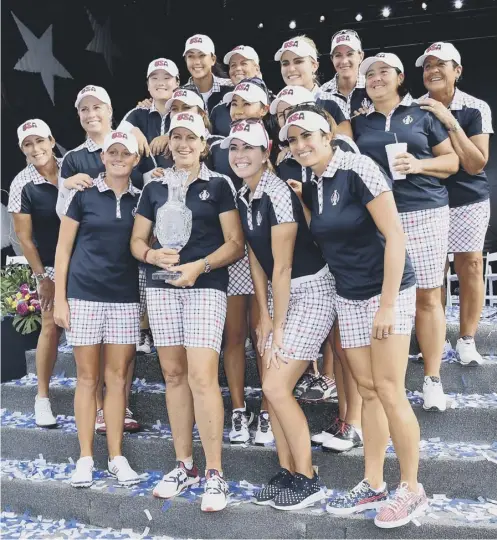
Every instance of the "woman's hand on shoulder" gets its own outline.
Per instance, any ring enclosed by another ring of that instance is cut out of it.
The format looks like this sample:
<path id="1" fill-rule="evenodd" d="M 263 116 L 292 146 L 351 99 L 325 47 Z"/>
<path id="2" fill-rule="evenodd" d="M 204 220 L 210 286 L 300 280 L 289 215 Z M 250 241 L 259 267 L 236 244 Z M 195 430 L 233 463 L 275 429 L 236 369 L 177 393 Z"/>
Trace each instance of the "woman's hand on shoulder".
<path id="1" fill-rule="evenodd" d="M 93 180 L 88 174 L 82 173 L 78 173 L 64 180 L 64 187 L 68 189 L 76 189 L 80 191 L 84 191 L 85 189 L 93 186 Z"/>

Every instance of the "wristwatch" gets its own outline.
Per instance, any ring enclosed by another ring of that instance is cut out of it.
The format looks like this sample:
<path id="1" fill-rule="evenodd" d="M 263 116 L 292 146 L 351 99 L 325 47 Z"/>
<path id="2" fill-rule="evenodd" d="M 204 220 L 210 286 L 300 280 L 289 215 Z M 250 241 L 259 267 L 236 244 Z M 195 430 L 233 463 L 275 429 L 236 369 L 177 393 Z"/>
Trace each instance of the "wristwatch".
<path id="1" fill-rule="evenodd" d="M 448 129 L 448 131 L 457 132 L 461 130 L 461 127 L 458 121 L 456 119 L 455 121 Z"/>
<path id="2" fill-rule="evenodd" d="M 204 258 L 204 273 L 209 273 L 211 270 L 211 266 L 207 258 Z"/>
<path id="3" fill-rule="evenodd" d="M 35 280 L 38 282 L 50 277 L 49 276 L 48 273 L 44 272 L 45 273 L 34 273 Z"/>

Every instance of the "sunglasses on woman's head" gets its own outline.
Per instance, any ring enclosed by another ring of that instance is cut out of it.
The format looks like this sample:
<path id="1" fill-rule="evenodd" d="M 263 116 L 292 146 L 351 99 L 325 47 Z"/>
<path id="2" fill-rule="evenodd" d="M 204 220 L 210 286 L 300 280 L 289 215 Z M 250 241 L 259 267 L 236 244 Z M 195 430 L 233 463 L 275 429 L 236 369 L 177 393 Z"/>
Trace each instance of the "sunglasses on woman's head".
<path id="1" fill-rule="evenodd" d="M 355 30 L 349 29 L 343 29 L 333 34 L 333 35 L 331 39 L 332 42 L 334 40 L 336 36 L 341 35 L 347 34 L 351 33 L 352 34 L 360 40 L 360 38 L 358 34 Z"/>
<path id="2" fill-rule="evenodd" d="M 255 118 L 250 118 L 246 119 L 238 119 L 234 121 L 231 122 L 230 127 L 232 127 L 236 125 L 244 122 L 244 123 L 252 125 L 253 124 L 259 124 L 263 125 L 263 123 L 261 119 Z"/>

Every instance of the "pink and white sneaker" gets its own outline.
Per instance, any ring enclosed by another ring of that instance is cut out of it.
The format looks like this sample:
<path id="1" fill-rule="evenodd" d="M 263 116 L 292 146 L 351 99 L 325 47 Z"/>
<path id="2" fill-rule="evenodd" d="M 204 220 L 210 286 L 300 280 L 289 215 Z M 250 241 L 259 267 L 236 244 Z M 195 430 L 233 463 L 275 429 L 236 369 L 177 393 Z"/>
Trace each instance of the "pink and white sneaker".
<path id="1" fill-rule="evenodd" d="M 375 525 L 381 528 L 396 528 L 407 524 L 415 518 L 420 516 L 430 506 L 422 484 L 418 483 L 418 493 L 409 491 L 407 483 L 403 482 L 397 489 L 393 498 L 388 500 L 387 504 L 381 508 L 374 521 Z"/>

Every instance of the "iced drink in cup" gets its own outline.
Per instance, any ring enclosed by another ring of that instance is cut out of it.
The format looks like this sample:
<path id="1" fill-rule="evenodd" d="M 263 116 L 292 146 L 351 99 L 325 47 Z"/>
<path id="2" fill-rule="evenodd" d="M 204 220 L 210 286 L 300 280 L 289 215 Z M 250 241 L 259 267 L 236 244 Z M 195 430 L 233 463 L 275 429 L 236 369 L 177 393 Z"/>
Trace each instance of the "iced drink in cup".
<path id="1" fill-rule="evenodd" d="M 385 145 L 389 166 L 391 174 L 393 180 L 401 180 L 406 178 L 406 175 L 394 170 L 393 165 L 397 155 L 403 153 L 407 152 L 407 143 L 398 142 L 394 143 Z"/>

